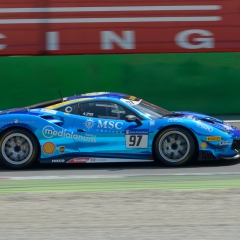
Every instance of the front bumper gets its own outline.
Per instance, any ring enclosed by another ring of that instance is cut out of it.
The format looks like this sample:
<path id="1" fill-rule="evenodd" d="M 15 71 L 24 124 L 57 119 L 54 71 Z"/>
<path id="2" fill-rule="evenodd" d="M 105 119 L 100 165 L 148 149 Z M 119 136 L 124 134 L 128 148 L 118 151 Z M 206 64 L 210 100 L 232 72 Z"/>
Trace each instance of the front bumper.
<path id="1" fill-rule="evenodd" d="M 232 160 L 240 158 L 240 154 L 238 152 L 236 155 L 230 156 L 218 155 L 218 158 L 221 159 L 228 160 Z"/>
<path id="2" fill-rule="evenodd" d="M 238 153 L 235 154 L 231 156 L 227 155 L 221 155 L 215 156 L 209 151 L 199 151 L 198 161 L 199 160 L 219 160 L 217 159 L 222 160 L 220 159 L 225 160 L 232 160 L 240 158 L 240 154 Z"/>

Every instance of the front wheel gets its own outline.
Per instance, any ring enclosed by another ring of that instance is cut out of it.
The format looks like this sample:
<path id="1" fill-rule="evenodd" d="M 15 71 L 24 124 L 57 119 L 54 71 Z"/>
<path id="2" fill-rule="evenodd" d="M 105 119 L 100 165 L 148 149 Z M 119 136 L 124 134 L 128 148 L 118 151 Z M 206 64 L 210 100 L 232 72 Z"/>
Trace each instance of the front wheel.
<path id="1" fill-rule="evenodd" d="M 171 166 L 181 166 L 185 164 L 190 161 L 193 157 L 195 152 L 195 145 L 194 140 L 190 133 L 186 130 L 185 129 L 176 127 L 177 128 L 169 128 L 160 133 L 157 138 L 154 144 L 154 151 L 158 161 L 160 161 L 166 165 Z"/>
<path id="2" fill-rule="evenodd" d="M 31 133 L 23 129 L 13 129 L 8 131 L 7 131 L 1 135 L 0 146 L 0 158 L 3 164 L 8 167 L 12 169 L 21 169 L 26 168 L 33 164 L 36 160 L 38 155 L 38 146 L 37 142 Z"/>

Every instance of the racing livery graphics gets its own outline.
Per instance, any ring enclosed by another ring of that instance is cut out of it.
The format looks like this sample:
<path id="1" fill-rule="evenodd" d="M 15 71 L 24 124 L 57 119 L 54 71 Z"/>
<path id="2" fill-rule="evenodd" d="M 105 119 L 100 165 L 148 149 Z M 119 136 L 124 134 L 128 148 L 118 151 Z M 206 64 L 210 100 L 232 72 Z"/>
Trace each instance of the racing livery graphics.
<path id="1" fill-rule="evenodd" d="M 221 120 L 213 117 L 198 113 L 178 111 L 171 112 L 134 96 L 119 93 L 107 92 L 96 92 L 67 97 L 22 108 L 4 110 L 0 111 L 0 160 L 7 166 L 13 169 L 20 169 L 28 167 L 36 161 L 43 163 L 64 163 L 71 164 L 82 163 L 117 162 L 160 162 L 169 166 L 180 166 L 187 163 L 194 158 L 202 160 L 235 159 L 239 157 L 238 149 L 240 149 L 240 130 Z"/>

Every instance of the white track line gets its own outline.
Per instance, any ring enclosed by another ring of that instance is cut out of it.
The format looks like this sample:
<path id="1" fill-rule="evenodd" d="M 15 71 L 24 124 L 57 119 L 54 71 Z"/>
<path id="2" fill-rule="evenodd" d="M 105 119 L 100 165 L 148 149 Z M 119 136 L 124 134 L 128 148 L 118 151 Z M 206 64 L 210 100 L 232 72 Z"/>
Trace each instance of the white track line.
<path id="1" fill-rule="evenodd" d="M 56 23 L 54 24 L 71 23 L 125 23 L 154 22 L 195 22 L 216 21 L 220 21 L 223 19 L 219 16 L 208 16 L 206 17 L 142 17 L 112 18 L 73 18 L 43 19 L 4 19 L 0 20 L 0 24 L 51 24 Z"/>
<path id="2" fill-rule="evenodd" d="M 172 11 L 181 10 L 179 11 L 183 11 L 204 10 L 219 10 L 222 8 L 221 5 L 187 5 L 185 6 L 129 6 L 107 7 L 61 7 L 39 8 L 0 8 L 0 13 L 31 13 L 38 12 L 36 13 L 43 12 L 102 12 L 123 11 Z"/>
<path id="3" fill-rule="evenodd" d="M 208 173 L 179 173 L 159 174 L 130 174 L 110 175 L 74 175 L 54 176 L 39 176 L 19 177 L 0 177 L 0 180 L 52 180 L 71 179 L 86 179 L 113 178 L 117 178 L 136 177 L 150 177 L 155 176 L 153 177 L 160 176 L 208 176 L 227 175 L 240 175 L 240 172 L 220 172 L 218 173 L 212 172 Z"/>

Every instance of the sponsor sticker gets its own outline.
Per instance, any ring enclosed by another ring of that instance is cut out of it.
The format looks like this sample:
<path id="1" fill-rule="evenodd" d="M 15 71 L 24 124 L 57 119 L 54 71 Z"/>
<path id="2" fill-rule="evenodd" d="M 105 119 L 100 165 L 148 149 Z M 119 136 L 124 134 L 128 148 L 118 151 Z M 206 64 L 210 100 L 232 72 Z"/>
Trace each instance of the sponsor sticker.
<path id="1" fill-rule="evenodd" d="M 200 146 L 202 148 L 206 148 L 207 147 L 207 143 L 206 142 L 202 142 Z"/>
<path id="2" fill-rule="evenodd" d="M 98 126 L 96 127 L 101 128 L 107 129 L 105 128 L 110 129 L 118 129 L 116 130 L 122 129 L 123 125 L 123 122 L 107 121 L 98 120 Z"/>
<path id="3" fill-rule="evenodd" d="M 65 146 L 59 146 L 59 151 L 60 153 L 64 153 L 65 151 Z"/>
<path id="4" fill-rule="evenodd" d="M 93 128 L 95 126 L 95 122 L 92 118 L 88 118 L 84 123 L 85 127 L 89 130 Z"/>
<path id="5" fill-rule="evenodd" d="M 56 149 L 56 147 L 54 143 L 50 142 L 45 142 L 42 147 L 42 151 L 43 150 L 45 154 L 53 154 Z"/>
<path id="6" fill-rule="evenodd" d="M 73 110 L 74 109 L 70 106 L 67 106 L 65 109 L 66 114 L 67 113 L 71 113 Z"/>
<path id="7" fill-rule="evenodd" d="M 150 120 L 150 126 L 154 126 L 155 125 L 155 121 L 154 120 Z"/>
<path id="8" fill-rule="evenodd" d="M 209 136 L 205 138 L 207 139 L 205 140 L 210 141 L 220 141 L 221 140 L 221 136 Z"/>
<path id="9" fill-rule="evenodd" d="M 80 158 L 74 158 L 69 160 L 67 163 L 81 163 L 94 162 L 97 160 L 94 158 L 78 157 Z"/>
<path id="10" fill-rule="evenodd" d="M 96 142 L 96 135 L 89 134 L 81 135 L 75 134 L 72 132 L 67 132 L 67 130 L 65 129 L 60 131 L 54 130 L 56 129 L 52 126 L 45 126 L 42 131 L 42 133 L 44 137 L 49 139 L 54 137 L 58 137 L 71 138 L 75 140 L 78 140 L 86 142 Z"/>
<path id="11" fill-rule="evenodd" d="M 65 163 L 65 159 L 52 159 L 52 163 Z"/>
<path id="12" fill-rule="evenodd" d="M 84 117 L 85 116 L 89 116 L 91 117 L 95 114 L 89 112 L 83 112 Z"/>
<path id="13" fill-rule="evenodd" d="M 146 130 L 126 130 L 125 137 L 126 144 L 126 148 L 147 148 L 148 146 L 148 131 Z"/>
<path id="14" fill-rule="evenodd" d="M 172 117 L 174 118 L 168 118 L 168 122 L 183 122 L 183 119 L 182 118 L 178 118 Z"/>
<path id="15" fill-rule="evenodd" d="M 190 115 L 186 116 L 187 119 L 196 120 L 196 119 L 193 115 Z"/>
<path id="16" fill-rule="evenodd" d="M 232 144 L 232 142 L 230 141 L 226 141 L 222 140 L 220 143 L 221 146 L 228 146 Z"/>
<path id="17" fill-rule="evenodd" d="M 95 127 L 96 126 L 97 128 L 104 129 L 115 129 L 119 130 L 122 129 L 123 125 L 123 122 L 115 121 L 102 120 L 98 120 L 97 123 L 92 118 L 88 118 L 84 123 L 85 127 L 89 130 Z"/>
<path id="18" fill-rule="evenodd" d="M 120 100 L 125 103 L 131 106 L 136 105 L 137 105 L 143 100 L 141 99 L 138 101 L 136 101 L 127 99 L 121 98 Z"/>
<path id="19" fill-rule="evenodd" d="M 197 127 L 198 127 L 205 130 L 209 132 L 212 132 L 213 130 L 213 128 L 205 124 L 200 122 L 195 122 L 197 123 Z"/>

